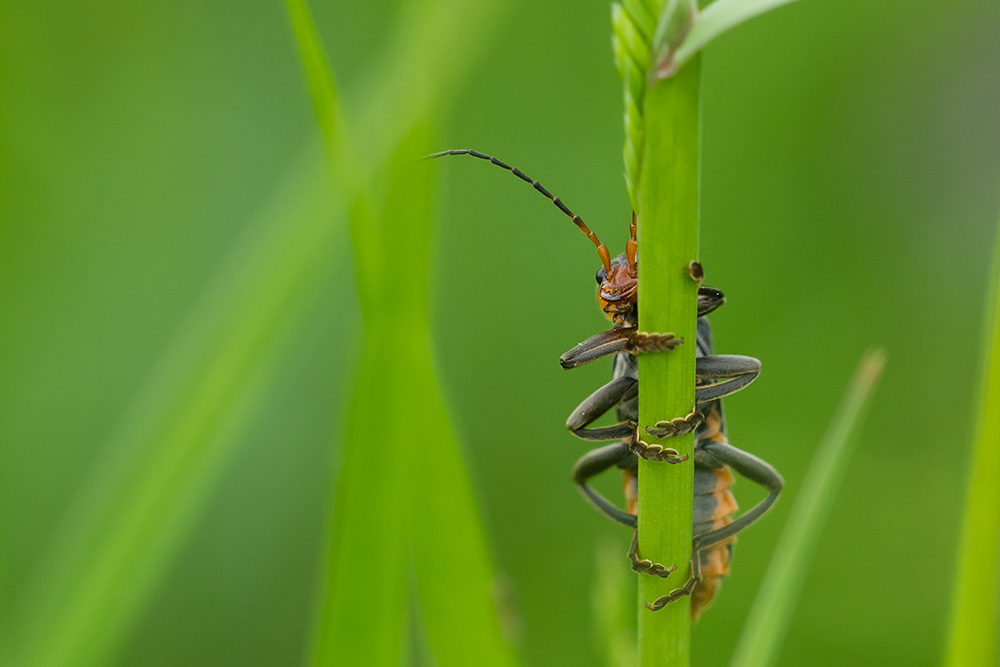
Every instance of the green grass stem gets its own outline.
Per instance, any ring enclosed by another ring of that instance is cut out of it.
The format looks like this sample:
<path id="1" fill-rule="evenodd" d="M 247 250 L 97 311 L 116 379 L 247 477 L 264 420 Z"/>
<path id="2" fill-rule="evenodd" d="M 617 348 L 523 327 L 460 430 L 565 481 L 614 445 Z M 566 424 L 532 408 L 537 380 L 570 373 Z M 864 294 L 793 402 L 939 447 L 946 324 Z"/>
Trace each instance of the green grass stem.
<path id="1" fill-rule="evenodd" d="M 648 277 L 639 280 L 640 330 L 652 332 L 672 332 L 686 342 L 671 353 L 640 355 L 639 372 L 641 379 L 640 430 L 660 420 L 686 416 L 694 407 L 697 284 L 688 273 L 689 264 L 698 259 L 700 124 L 700 49 L 725 30 L 788 0 L 719 0 L 701 12 L 694 0 L 625 0 L 612 6 L 613 51 L 624 89 L 625 142 L 623 152 L 627 188 L 634 209 L 638 211 L 639 273 Z M 691 464 L 676 466 L 639 461 L 639 546 L 642 557 L 679 567 L 670 579 L 640 577 L 640 598 L 647 603 L 682 585 L 690 575 L 693 477 Z M 690 664 L 690 599 L 684 598 L 655 613 L 641 609 L 638 627 L 641 666 Z M 693 456 L 694 438 L 690 435 L 670 439 L 669 445 L 682 454 Z"/>
<path id="2" fill-rule="evenodd" d="M 644 159 L 639 191 L 639 279 L 640 330 L 654 332 L 672 332 L 685 342 L 670 353 L 641 355 L 638 360 L 641 384 L 639 429 L 663 419 L 686 416 L 694 409 L 697 283 L 688 275 L 688 264 L 698 258 L 700 69 L 697 57 L 675 76 L 657 83 L 646 93 Z M 649 602 L 683 585 L 690 573 L 693 485 L 693 434 L 669 439 L 669 445 L 692 459 L 680 465 L 639 461 L 639 546 L 642 557 L 679 568 L 669 579 L 641 575 L 639 588 L 641 601 Z M 690 664 L 690 598 L 684 598 L 655 613 L 641 607 L 639 619 L 640 666 Z"/>
<path id="3" fill-rule="evenodd" d="M 998 230 L 983 323 L 981 377 L 976 431 L 968 476 L 968 488 L 958 560 L 958 570 L 951 615 L 949 644 L 945 662 L 948 667 L 992 667 L 995 663 L 995 638 L 999 578 L 997 564 L 1000 557 L 1000 463 L 1000 230 Z"/>
<path id="4" fill-rule="evenodd" d="M 821 534 L 844 478 L 872 394 L 885 364 L 884 352 L 879 349 L 865 353 L 851 383 L 812 461 L 756 599 L 752 607 L 730 667 L 768 667 L 774 664 L 778 656 L 802 588 L 802 584 Z"/>

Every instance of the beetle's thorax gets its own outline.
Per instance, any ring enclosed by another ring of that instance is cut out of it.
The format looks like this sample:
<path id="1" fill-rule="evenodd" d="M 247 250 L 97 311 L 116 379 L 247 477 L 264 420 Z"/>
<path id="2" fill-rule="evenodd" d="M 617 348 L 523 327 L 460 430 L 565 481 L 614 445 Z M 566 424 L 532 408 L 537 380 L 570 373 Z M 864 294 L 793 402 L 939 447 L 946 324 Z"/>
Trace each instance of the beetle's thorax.
<path id="1" fill-rule="evenodd" d="M 610 272 L 606 272 L 598 289 L 598 302 L 606 316 L 618 327 L 631 326 L 636 326 L 637 316 L 637 277 L 636 272 L 622 256 L 615 259 L 612 263 Z"/>

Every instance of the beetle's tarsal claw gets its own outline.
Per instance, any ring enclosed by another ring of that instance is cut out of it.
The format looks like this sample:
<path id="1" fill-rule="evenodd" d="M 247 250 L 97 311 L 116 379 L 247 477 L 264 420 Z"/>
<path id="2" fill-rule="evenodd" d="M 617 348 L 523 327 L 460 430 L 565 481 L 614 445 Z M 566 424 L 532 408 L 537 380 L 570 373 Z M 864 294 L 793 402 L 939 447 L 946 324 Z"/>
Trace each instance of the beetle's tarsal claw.
<path id="1" fill-rule="evenodd" d="M 667 351 L 672 350 L 684 342 L 684 338 L 678 338 L 672 333 L 654 333 L 636 332 L 630 338 L 625 347 L 626 351 L 634 354 L 657 351 Z"/>
<path id="2" fill-rule="evenodd" d="M 677 464 L 688 460 L 689 456 L 685 454 L 682 457 L 676 449 L 656 444 L 650 444 L 639 439 L 638 430 L 638 425 L 636 425 L 632 435 L 628 442 L 628 446 L 630 451 L 637 456 L 646 460 L 655 461 L 664 461 L 673 464 Z"/>
<path id="3" fill-rule="evenodd" d="M 685 588 L 672 590 L 669 594 L 656 599 L 651 603 L 644 603 L 647 609 L 651 611 L 658 611 L 669 604 L 691 594 L 687 586 Z"/>
<path id="4" fill-rule="evenodd" d="M 648 559 L 643 559 L 639 556 L 638 552 L 637 531 L 633 538 L 632 544 L 629 550 L 628 555 L 633 570 L 637 572 L 665 578 L 671 574 L 677 569 L 676 565 L 666 566 L 660 563 L 654 562 Z"/>
<path id="5" fill-rule="evenodd" d="M 688 460 L 689 456 L 685 454 L 682 457 L 676 449 L 667 447 L 657 444 L 650 444 L 640 440 L 635 440 L 628 445 L 631 452 L 643 459 L 653 461 L 667 462 L 673 464 L 677 464 Z"/>
<path id="6" fill-rule="evenodd" d="M 694 409 L 688 416 L 660 421 L 655 424 L 655 428 L 648 427 L 645 429 L 647 433 L 661 439 L 683 435 L 693 432 L 703 421 L 703 417 Z"/>

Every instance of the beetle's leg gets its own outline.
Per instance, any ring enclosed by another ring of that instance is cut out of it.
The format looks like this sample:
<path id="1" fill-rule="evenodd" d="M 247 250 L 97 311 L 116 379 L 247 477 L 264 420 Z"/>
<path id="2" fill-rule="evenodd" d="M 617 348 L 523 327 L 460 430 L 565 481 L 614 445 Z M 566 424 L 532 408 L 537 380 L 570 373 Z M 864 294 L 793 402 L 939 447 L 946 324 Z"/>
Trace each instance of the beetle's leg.
<path id="1" fill-rule="evenodd" d="M 691 576 L 682 588 L 675 589 L 668 594 L 657 599 L 650 603 L 645 603 L 645 606 L 651 611 L 658 611 L 668 604 L 681 598 L 692 594 L 696 586 L 701 579 L 701 555 L 699 551 L 694 550 L 692 555 L 691 566 Z"/>
<path id="2" fill-rule="evenodd" d="M 584 400 L 567 419 L 566 426 L 575 435 L 585 440 L 600 441 L 629 437 L 634 434 L 636 428 L 634 422 L 623 422 L 611 426 L 595 428 L 585 428 L 590 424 L 609 411 L 620 402 L 633 399 L 638 393 L 638 381 L 630 377 L 621 377 L 613 380 L 600 388 Z"/>
<path id="3" fill-rule="evenodd" d="M 705 419 L 696 410 L 692 410 L 687 416 L 657 422 L 655 428 L 647 427 L 646 432 L 658 438 L 663 439 L 686 434 L 694 431 Z"/>
<path id="4" fill-rule="evenodd" d="M 694 537 L 693 542 L 693 550 L 697 552 L 712 546 L 739 532 L 754 522 L 767 512 L 774 503 L 783 487 L 784 482 L 782 477 L 775 468 L 765 461 L 751 454 L 723 442 L 708 441 L 701 444 L 700 451 L 702 456 L 706 453 L 719 462 L 726 464 L 745 478 L 756 483 L 769 491 L 769 496 L 726 526 Z M 696 458 L 700 455 L 696 451 Z"/>
<path id="5" fill-rule="evenodd" d="M 680 463 L 689 459 L 688 455 L 680 456 L 676 449 L 656 444 L 650 444 L 639 439 L 638 432 L 638 427 L 636 426 L 631 440 L 629 444 L 630 451 L 636 455 L 644 459 L 654 461 L 665 461 L 672 464 Z M 650 428 L 646 428 L 647 432 L 651 432 Z M 699 417 L 698 423 L 700 423 L 700 416 L 694 414 Z"/>
<path id="6" fill-rule="evenodd" d="M 696 387 L 696 402 L 699 406 L 732 394 L 747 386 L 757 378 L 760 372 L 760 361 L 751 357 L 739 355 L 710 355 L 696 358 L 696 377 L 699 382 L 722 380 Z M 693 431 L 703 422 L 703 417 L 695 408 L 687 416 L 657 422 L 654 427 L 647 427 L 646 432 L 661 439 L 683 435 Z"/>
<path id="7" fill-rule="evenodd" d="M 634 571 L 664 578 L 672 574 L 677 568 L 675 564 L 668 567 L 650 560 L 641 558 L 638 553 L 638 534 L 635 530 L 631 545 L 628 554 L 632 567 Z"/>
<path id="8" fill-rule="evenodd" d="M 637 520 L 635 516 L 620 509 L 594 490 L 587 484 L 587 480 L 614 466 L 627 459 L 631 454 L 626 443 L 618 442 L 588 452 L 575 463 L 572 474 L 573 481 L 577 484 L 581 493 L 587 501 L 608 518 L 634 529 L 637 527 Z"/>
<path id="9" fill-rule="evenodd" d="M 737 355 L 711 355 L 696 358 L 696 377 L 699 382 L 720 380 L 711 384 L 696 387 L 696 402 L 701 405 L 732 394 L 744 388 L 754 381 L 760 374 L 761 365 L 760 361 L 752 357 Z"/>
<path id="10" fill-rule="evenodd" d="M 669 351 L 683 343 L 683 339 L 677 338 L 671 333 L 653 333 L 639 332 L 636 327 L 625 327 L 609 330 L 592 336 L 565 353 L 560 358 L 560 363 L 565 370 L 576 367 L 603 357 L 629 351 L 634 354 L 657 351 Z"/>

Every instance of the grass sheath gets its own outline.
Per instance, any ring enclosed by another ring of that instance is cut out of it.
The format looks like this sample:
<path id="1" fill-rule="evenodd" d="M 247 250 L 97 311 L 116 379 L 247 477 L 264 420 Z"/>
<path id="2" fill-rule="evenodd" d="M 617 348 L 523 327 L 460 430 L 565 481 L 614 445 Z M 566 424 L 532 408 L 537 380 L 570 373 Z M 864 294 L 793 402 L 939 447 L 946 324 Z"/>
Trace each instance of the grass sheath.
<path id="1" fill-rule="evenodd" d="M 945 663 L 948 667 L 990 667 L 995 664 L 995 632 L 997 617 L 998 577 L 997 564 L 1000 553 L 1000 477 L 1000 230 L 999 228 L 994 251 L 992 272 L 984 312 L 981 361 L 982 370 L 976 427 L 968 477 L 968 488 L 958 560 L 958 570 L 952 605 L 949 642 Z"/>

